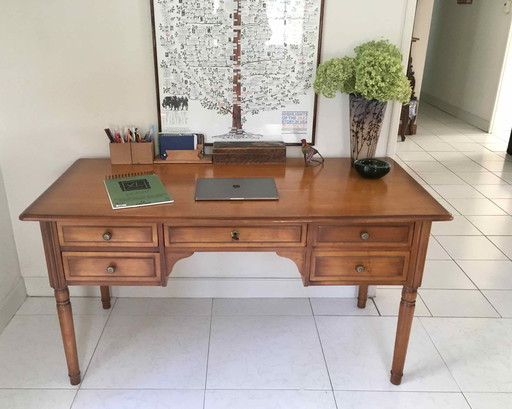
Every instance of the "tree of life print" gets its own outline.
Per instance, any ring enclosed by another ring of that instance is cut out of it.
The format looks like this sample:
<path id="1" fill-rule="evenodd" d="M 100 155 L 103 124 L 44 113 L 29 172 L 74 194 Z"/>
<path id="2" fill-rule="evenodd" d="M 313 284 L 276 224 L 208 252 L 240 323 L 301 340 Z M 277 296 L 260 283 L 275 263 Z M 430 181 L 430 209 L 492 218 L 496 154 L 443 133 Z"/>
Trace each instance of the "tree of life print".
<path id="1" fill-rule="evenodd" d="M 308 111 L 299 105 L 310 92 L 318 55 L 319 29 L 322 0 L 155 0 L 155 25 L 157 45 L 157 60 L 159 71 L 160 103 L 163 107 L 177 111 L 187 110 L 195 101 L 201 108 L 219 115 L 229 115 L 231 125 L 226 124 L 225 131 L 211 138 L 218 140 L 231 140 L 258 139 L 262 136 L 247 129 L 248 116 L 257 116 L 270 111 L 278 111 L 278 118 L 290 118 L 290 114 L 301 114 L 300 119 L 313 118 L 313 110 L 310 105 Z M 179 101 L 186 101 L 186 105 L 179 105 Z"/>

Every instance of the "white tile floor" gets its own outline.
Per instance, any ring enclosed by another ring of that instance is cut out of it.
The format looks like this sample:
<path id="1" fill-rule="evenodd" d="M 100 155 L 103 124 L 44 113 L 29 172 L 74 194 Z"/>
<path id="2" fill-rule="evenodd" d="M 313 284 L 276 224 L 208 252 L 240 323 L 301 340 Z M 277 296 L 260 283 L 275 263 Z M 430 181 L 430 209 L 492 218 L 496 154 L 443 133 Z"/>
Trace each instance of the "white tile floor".
<path id="1" fill-rule="evenodd" d="M 438 409 L 510 409 L 512 405 L 512 160 L 505 153 L 508 135 L 488 135 L 423 103 L 418 133 L 398 144 L 397 160 L 442 203 L 456 215 L 453 223 L 434 223 L 423 285 L 418 300 L 402 386 L 396 387 L 388 382 L 400 288 L 380 288 L 365 310 L 357 309 L 352 299 L 113 299 L 113 309 L 104 312 L 98 299 L 73 299 L 73 305 L 83 382 L 79 387 L 71 387 L 68 382 L 53 298 L 29 298 L 0 336 L 0 409 L 112 409 L 116 408 L 159 409 L 289 408 L 300 409 Z"/>

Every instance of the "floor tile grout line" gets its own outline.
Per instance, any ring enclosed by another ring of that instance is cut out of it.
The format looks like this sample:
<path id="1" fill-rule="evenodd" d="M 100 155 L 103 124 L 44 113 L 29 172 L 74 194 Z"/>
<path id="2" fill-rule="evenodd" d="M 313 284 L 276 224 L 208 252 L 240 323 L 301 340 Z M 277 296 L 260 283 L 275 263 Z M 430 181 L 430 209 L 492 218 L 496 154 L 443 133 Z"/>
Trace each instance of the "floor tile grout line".
<path id="1" fill-rule="evenodd" d="M 428 305 L 425 301 L 421 295 L 421 288 L 419 288 L 417 292 L 418 292 L 418 296 L 423 303 L 427 309 L 431 317 L 434 317 L 434 315 Z"/>
<path id="2" fill-rule="evenodd" d="M 85 369 L 81 375 L 81 381 L 79 385 L 78 384 L 77 393 L 81 390 L 84 381 L 89 368 L 93 360 L 93 359 L 104 333 L 110 319 L 112 317 L 113 311 L 117 302 L 117 297 L 114 298 L 114 303 L 110 306 L 109 310 L 110 310 L 106 320 L 99 337 L 93 350 L 90 358 L 88 364 L 87 364 Z M 75 395 L 75 400 L 76 398 L 77 395 Z"/>
<path id="3" fill-rule="evenodd" d="M 495 247 L 505 258 L 498 259 L 494 258 L 489 258 L 467 259 L 458 259 L 461 260 L 465 260 L 486 261 L 484 260 L 493 261 L 510 261 L 510 259 L 502 250 L 497 247 L 495 243 L 490 240 L 486 235 L 481 236 L 483 237 Z M 455 260 L 455 259 L 435 236 L 432 236 L 436 241 L 450 257 L 451 260 Z M 440 236 L 443 237 L 481 237 L 479 236 L 457 235 L 454 235 L 450 236 Z"/>
<path id="4" fill-rule="evenodd" d="M 512 394 L 512 392 L 480 391 L 456 391 L 434 390 L 424 390 L 420 389 L 414 390 L 397 390 L 375 389 L 335 389 L 334 392 L 359 392 L 382 393 L 401 393 L 406 394 L 421 393 L 428 394 L 432 393 L 436 394 L 455 394 L 468 393 L 491 394 L 502 394 L 507 395 Z M 149 388 L 151 387 L 135 388 L 85 388 L 84 391 L 179 391 L 200 392 L 205 389 L 177 388 Z M 328 389 L 321 389 L 315 388 L 311 389 L 295 388 L 276 388 L 278 389 L 260 388 L 253 389 L 245 388 L 238 389 L 230 388 L 210 388 L 206 391 L 231 391 L 235 392 L 240 391 L 271 391 L 293 391 L 298 392 L 302 391 L 313 392 L 333 392 Z M 29 391 L 43 390 L 60 391 L 76 391 L 72 389 L 40 388 L 0 388 L 0 390 Z"/>
<path id="5" fill-rule="evenodd" d="M 339 409 L 340 408 L 338 404 L 338 403 L 334 389 L 332 391 L 332 396 L 334 401 L 335 407 L 337 409 Z"/>
<path id="6" fill-rule="evenodd" d="M 423 318 L 434 319 L 444 319 L 445 317 L 418 317 L 418 322 L 419 320 L 420 324 L 427 335 L 429 339 L 445 366 L 453 380 L 459 389 L 459 390 L 462 394 L 462 389 L 459 383 L 447 363 L 433 339 L 431 335 L 428 331 L 423 322 Z"/>
<path id="7" fill-rule="evenodd" d="M 471 283 L 475 284 L 476 289 L 485 299 L 491 306 L 493 310 L 497 313 L 499 317 L 487 317 L 490 318 L 503 318 L 503 317 L 493 304 L 489 300 L 483 293 L 481 289 L 470 279 Z M 443 249 L 450 257 L 453 262 L 461 269 L 463 273 L 467 276 L 464 270 L 450 254 L 442 245 L 437 239 L 436 240 Z M 446 316 L 436 316 L 430 312 L 430 309 L 427 304 L 422 298 L 423 302 L 429 311 L 432 315 L 432 317 L 449 318 Z M 508 256 L 501 251 L 492 241 L 488 239 L 486 235 L 483 236 L 490 242 L 503 254 L 508 258 Z M 483 261 L 485 260 L 478 259 L 478 261 Z M 466 289 L 469 291 L 476 291 L 472 290 Z M 459 236 L 464 237 L 464 234 Z M 446 289 L 438 289 L 441 290 L 448 290 Z M 451 318 L 457 318 L 456 316 Z M 506 261 L 505 259 L 501 261 Z M 463 288 L 459 290 L 464 290 Z M 501 260 L 496 260 L 499 261 Z"/>
<path id="8" fill-rule="evenodd" d="M 325 354 L 324 348 L 321 337 L 319 331 L 316 316 L 314 315 L 312 316 L 316 331 L 321 351 L 328 377 L 331 389 L 330 389 L 334 397 L 334 390 L 331 376 L 327 362 L 327 360 Z M 312 308 L 311 299 L 310 301 L 311 308 Z"/>
<path id="9" fill-rule="evenodd" d="M 466 393 L 469 393 L 467 392 L 462 392 L 462 395 L 464 399 L 468 405 L 469 408 L 472 409 L 473 409 L 473 404 L 472 406 L 466 396 Z"/>
<path id="10" fill-rule="evenodd" d="M 459 262 L 461 261 L 465 261 L 466 260 L 461 260 L 453 259 L 453 261 L 461 270 L 464 274 L 475 287 L 477 289 L 482 290 L 472 278 L 468 275 L 462 266 Z M 480 260 L 475 260 L 478 261 Z M 499 261 L 498 259 L 497 261 Z M 504 259 L 503 261 L 505 261 Z"/>
<path id="11" fill-rule="evenodd" d="M 75 402 L 77 398 L 78 393 L 80 389 L 79 388 L 75 390 L 75 393 L 71 402 L 69 406 L 69 409 L 72 409 L 74 404 L 75 404 Z"/>
<path id="12" fill-rule="evenodd" d="M 313 297 L 307 297 L 309 306 L 311 313 L 312 316 L 315 316 L 316 315 L 313 307 L 311 299 Z"/>
<path id="13" fill-rule="evenodd" d="M 493 244 L 494 247 L 504 255 L 507 260 L 511 260 L 511 257 L 510 257 L 502 250 L 490 239 L 489 239 L 486 234 L 485 236 L 489 242 Z"/>
<path id="14" fill-rule="evenodd" d="M 489 303 L 499 316 L 499 318 L 501 318 L 502 320 L 503 316 L 502 315 L 494 305 L 483 292 L 482 290 L 478 289 L 478 290 L 480 293 L 488 303 Z"/>
<path id="15" fill-rule="evenodd" d="M 512 215 L 512 213 L 510 213 L 502 207 L 497 203 L 494 200 L 496 199 L 488 199 L 490 200 L 497 206 L 501 209 L 508 215 Z"/>
<path id="16" fill-rule="evenodd" d="M 214 299 L 212 296 L 211 301 L 211 310 L 209 330 L 208 341 L 207 354 L 206 358 L 205 379 L 204 385 L 203 400 L 203 409 L 207 408 L 206 407 L 206 401 L 208 378 L 209 360 L 210 356 L 211 338 L 214 313 L 213 315 L 214 303 Z"/>

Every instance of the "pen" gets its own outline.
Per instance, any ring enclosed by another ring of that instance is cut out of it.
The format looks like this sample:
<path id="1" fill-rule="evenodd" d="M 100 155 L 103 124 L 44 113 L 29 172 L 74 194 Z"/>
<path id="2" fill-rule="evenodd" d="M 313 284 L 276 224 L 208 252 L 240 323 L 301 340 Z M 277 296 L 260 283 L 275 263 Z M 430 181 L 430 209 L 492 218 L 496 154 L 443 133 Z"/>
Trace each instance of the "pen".
<path id="1" fill-rule="evenodd" d="M 153 140 L 155 127 L 154 125 L 151 125 L 150 132 L 148 140 L 148 142 L 151 142 Z"/>

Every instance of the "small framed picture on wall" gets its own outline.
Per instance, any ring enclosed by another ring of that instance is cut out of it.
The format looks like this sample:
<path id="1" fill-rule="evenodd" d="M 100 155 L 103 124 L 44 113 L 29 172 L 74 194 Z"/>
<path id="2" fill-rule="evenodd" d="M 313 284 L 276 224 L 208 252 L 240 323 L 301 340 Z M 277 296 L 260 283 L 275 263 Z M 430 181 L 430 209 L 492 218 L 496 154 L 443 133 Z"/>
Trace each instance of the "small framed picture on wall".
<path id="1" fill-rule="evenodd" d="M 457 4 L 472 4 L 472 1 L 474 0 L 457 0 Z"/>

